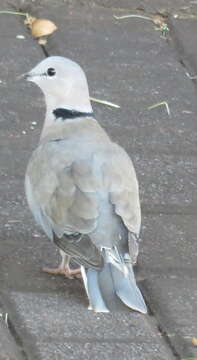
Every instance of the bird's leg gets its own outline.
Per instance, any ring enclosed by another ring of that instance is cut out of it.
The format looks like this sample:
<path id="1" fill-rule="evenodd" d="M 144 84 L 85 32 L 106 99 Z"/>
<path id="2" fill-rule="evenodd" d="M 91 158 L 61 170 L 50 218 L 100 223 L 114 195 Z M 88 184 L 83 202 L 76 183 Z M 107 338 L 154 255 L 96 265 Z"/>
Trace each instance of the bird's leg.
<path id="1" fill-rule="evenodd" d="M 67 278 L 72 279 L 73 279 L 74 277 L 81 278 L 81 269 L 79 268 L 75 269 L 71 269 L 69 265 L 70 261 L 70 256 L 66 255 L 62 250 L 60 250 L 60 254 L 62 258 L 62 260 L 60 264 L 57 268 L 43 268 L 42 271 L 47 272 L 47 273 L 56 275 L 57 274 L 65 275 Z"/>

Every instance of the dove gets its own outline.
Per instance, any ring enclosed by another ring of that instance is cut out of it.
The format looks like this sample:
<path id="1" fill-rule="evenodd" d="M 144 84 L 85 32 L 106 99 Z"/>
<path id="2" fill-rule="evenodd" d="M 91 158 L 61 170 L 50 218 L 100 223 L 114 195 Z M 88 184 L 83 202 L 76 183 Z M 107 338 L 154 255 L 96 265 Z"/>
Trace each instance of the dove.
<path id="1" fill-rule="evenodd" d="M 141 223 L 141 215 L 138 183 L 135 171 L 130 157 L 122 147 L 112 141 L 105 131 L 95 119 L 90 101 L 88 85 L 84 70 L 76 63 L 66 58 L 58 56 L 51 56 L 42 61 L 25 76 L 27 80 L 39 86 L 45 96 L 46 110 L 45 120 L 38 145 L 31 155 L 26 171 L 25 186 L 27 201 L 36 221 L 48 237 L 60 250 L 62 261 L 58 269 L 51 269 L 52 273 L 64 272 L 68 276 L 77 275 L 80 270 L 89 302 L 89 308 L 96 312 L 103 312 L 116 311 L 121 306 L 146 314 L 147 308 L 141 292 L 136 282 L 133 267 L 136 263 L 139 250 L 139 235 Z M 78 269 L 71 270 L 70 265 L 70 260 L 79 265 Z"/>

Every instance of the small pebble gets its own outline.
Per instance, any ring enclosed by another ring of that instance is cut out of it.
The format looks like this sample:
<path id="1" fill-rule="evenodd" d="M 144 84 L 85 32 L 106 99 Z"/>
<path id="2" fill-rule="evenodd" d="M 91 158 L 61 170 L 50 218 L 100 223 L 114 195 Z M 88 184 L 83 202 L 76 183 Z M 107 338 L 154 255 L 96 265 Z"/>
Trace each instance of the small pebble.
<path id="1" fill-rule="evenodd" d="M 23 35 L 18 35 L 17 34 L 16 39 L 25 39 L 25 36 Z"/>
<path id="2" fill-rule="evenodd" d="M 33 238 L 40 238 L 42 236 L 40 235 L 42 234 L 34 233 L 32 235 Z"/>
<path id="3" fill-rule="evenodd" d="M 25 129 L 24 131 L 23 129 L 22 134 L 24 134 L 25 136 L 26 132 Z"/>

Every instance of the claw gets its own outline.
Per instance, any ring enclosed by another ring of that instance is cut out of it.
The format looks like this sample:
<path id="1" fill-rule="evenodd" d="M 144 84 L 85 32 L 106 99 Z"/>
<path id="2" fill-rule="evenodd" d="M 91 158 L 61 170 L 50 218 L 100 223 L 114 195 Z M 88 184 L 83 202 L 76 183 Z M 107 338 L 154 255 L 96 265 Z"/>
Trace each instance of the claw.
<path id="1" fill-rule="evenodd" d="M 57 275 L 63 275 L 67 278 L 71 279 L 76 278 L 81 278 L 81 270 L 80 268 L 71 270 L 69 266 L 67 266 L 63 268 L 62 267 L 54 268 L 47 268 L 47 267 L 42 269 L 42 271 L 48 273 L 48 274 Z"/>

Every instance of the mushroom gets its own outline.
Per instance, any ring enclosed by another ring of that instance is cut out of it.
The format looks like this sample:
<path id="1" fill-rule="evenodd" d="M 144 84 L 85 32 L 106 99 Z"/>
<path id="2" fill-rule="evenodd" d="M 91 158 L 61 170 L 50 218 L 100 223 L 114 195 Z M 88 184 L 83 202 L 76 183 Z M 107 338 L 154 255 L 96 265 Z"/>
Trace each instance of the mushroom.
<path id="1" fill-rule="evenodd" d="M 38 39 L 39 44 L 43 45 L 46 44 L 47 39 L 44 39 L 42 38 L 50 35 L 55 31 L 57 30 L 57 26 L 51 21 L 47 19 L 36 18 L 34 17 L 29 16 L 25 21 L 25 24 L 30 28 L 33 38 Z"/>

